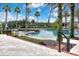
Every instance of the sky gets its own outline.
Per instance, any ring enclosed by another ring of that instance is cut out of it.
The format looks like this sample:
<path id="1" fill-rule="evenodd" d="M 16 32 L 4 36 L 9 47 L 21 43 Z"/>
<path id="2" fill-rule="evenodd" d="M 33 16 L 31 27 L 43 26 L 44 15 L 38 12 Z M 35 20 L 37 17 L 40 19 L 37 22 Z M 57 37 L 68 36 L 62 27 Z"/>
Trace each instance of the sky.
<path id="1" fill-rule="evenodd" d="M 26 15 L 25 8 L 26 7 L 25 3 L 0 3 L 0 22 L 4 22 L 5 20 L 5 11 L 3 10 L 3 6 L 7 4 L 9 7 L 11 11 L 9 12 L 8 13 L 8 21 L 16 20 L 16 11 L 15 13 L 14 9 L 17 5 L 20 9 L 19 19 L 17 20 L 21 20 L 25 19 L 25 13 Z M 31 12 L 29 16 L 29 21 L 33 20 L 34 18 L 35 22 L 37 20 L 35 16 L 34 15 L 36 11 L 39 11 L 40 13 L 40 15 L 38 19 L 38 22 L 47 22 L 48 20 L 50 9 L 50 7 L 43 3 L 33 3 L 29 6 L 31 10 Z M 56 18 L 57 20 L 58 12 L 58 7 L 54 9 L 53 10 L 51 19 L 50 17 L 50 22 L 55 22 Z M 75 5 L 75 9 L 76 11 L 79 7 L 79 5 L 77 2 Z M 66 9 L 69 13 L 70 11 L 70 9 L 68 5 L 66 8 Z M 68 17 L 68 20 L 70 20 L 70 17 Z M 77 18 L 75 18 L 76 20 L 77 22 Z M 63 19 L 64 21 L 64 18 Z"/>

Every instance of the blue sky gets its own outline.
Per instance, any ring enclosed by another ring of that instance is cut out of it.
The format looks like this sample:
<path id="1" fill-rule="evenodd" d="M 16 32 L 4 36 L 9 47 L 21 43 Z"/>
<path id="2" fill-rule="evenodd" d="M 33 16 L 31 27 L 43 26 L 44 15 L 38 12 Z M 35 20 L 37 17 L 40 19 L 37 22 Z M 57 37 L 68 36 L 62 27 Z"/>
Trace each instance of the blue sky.
<path id="1" fill-rule="evenodd" d="M 42 22 L 47 22 L 49 15 L 50 7 L 43 4 L 44 3 L 40 4 L 42 3 L 36 4 L 33 3 L 33 4 L 29 6 L 31 10 L 30 17 L 29 15 L 30 20 L 28 21 L 31 21 L 33 19 L 37 20 L 36 19 L 34 16 L 35 12 L 38 10 L 40 13 L 39 20 L 37 21 Z M 11 10 L 11 12 L 8 12 L 8 21 L 15 20 L 16 20 L 16 13 L 14 12 L 14 8 L 17 6 L 20 8 L 21 12 L 19 15 L 19 19 L 17 20 L 25 19 L 25 4 L 23 3 L 9 3 L 9 5 L 7 2 L 6 5 L 7 3 Z M 5 13 L 3 9 L 3 7 L 5 4 L 6 3 L 0 3 L 0 21 L 4 21 L 5 19 Z M 50 22 L 54 22 L 56 20 L 57 16 L 58 12 L 57 14 L 58 8 L 55 8 L 53 11 L 52 16 Z M 66 9 L 69 13 L 70 11 L 70 10 L 68 6 L 67 5 Z M 76 6 L 75 9 L 75 11 L 78 7 L 79 9 L 79 4 L 74 5 Z"/>

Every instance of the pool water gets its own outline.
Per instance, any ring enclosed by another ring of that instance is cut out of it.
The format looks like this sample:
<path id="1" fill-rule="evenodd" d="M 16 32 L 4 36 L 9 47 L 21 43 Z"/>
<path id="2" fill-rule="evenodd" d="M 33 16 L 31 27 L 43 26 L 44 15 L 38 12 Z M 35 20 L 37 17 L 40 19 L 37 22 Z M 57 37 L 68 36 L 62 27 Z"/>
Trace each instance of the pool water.
<path id="1" fill-rule="evenodd" d="M 34 32 L 29 34 L 36 37 L 44 38 L 48 37 L 46 38 L 55 37 L 57 36 L 57 30 L 54 29 L 50 30 L 41 30 L 38 32 Z M 70 31 L 67 29 L 61 31 L 63 32 L 63 33 L 68 36 L 70 35 Z M 75 36 L 78 36 L 79 34 L 79 30 L 75 30 L 74 33 Z"/>

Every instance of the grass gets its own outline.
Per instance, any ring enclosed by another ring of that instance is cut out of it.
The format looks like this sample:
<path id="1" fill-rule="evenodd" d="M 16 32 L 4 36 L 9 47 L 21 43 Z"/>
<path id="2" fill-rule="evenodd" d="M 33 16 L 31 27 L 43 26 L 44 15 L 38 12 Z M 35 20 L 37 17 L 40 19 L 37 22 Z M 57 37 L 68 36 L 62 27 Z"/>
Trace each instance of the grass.
<path id="1" fill-rule="evenodd" d="M 20 36 L 22 37 L 17 37 L 19 38 L 26 41 L 32 42 L 38 44 L 44 45 L 43 40 L 36 39 L 27 37 L 28 36 Z"/>
<path id="2" fill-rule="evenodd" d="M 46 45 L 44 43 L 44 40 L 43 40 L 32 38 L 25 36 L 19 36 L 21 37 L 15 36 L 18 38 L 22 40 L 27 41 L 38 44 L 42 45 Z M 11 36 L 13 36 L 12 34 Z"/>

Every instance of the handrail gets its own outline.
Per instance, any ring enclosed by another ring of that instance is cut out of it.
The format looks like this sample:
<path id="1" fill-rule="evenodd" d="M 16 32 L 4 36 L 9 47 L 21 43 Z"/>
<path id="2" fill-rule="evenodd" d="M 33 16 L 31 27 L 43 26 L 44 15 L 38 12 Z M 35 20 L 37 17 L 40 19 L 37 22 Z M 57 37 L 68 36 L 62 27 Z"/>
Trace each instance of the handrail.
<path id="1" fill-rule="evenodd" d="M 70 39 L 66 36 L 65 35 L 65 34 L 61 32 L 61 33 L 66 39 Z"/>
<path id="2" fill-rule="evenodd" d="M 61 33 L 63 32 L 60 32 L 62 36 L 63 35 L 67 40 L 67 52 L 71 51 L 70 50 L 70 37 L 69 39 L 66 35 L 65 37 L 65 34 Z"/>

